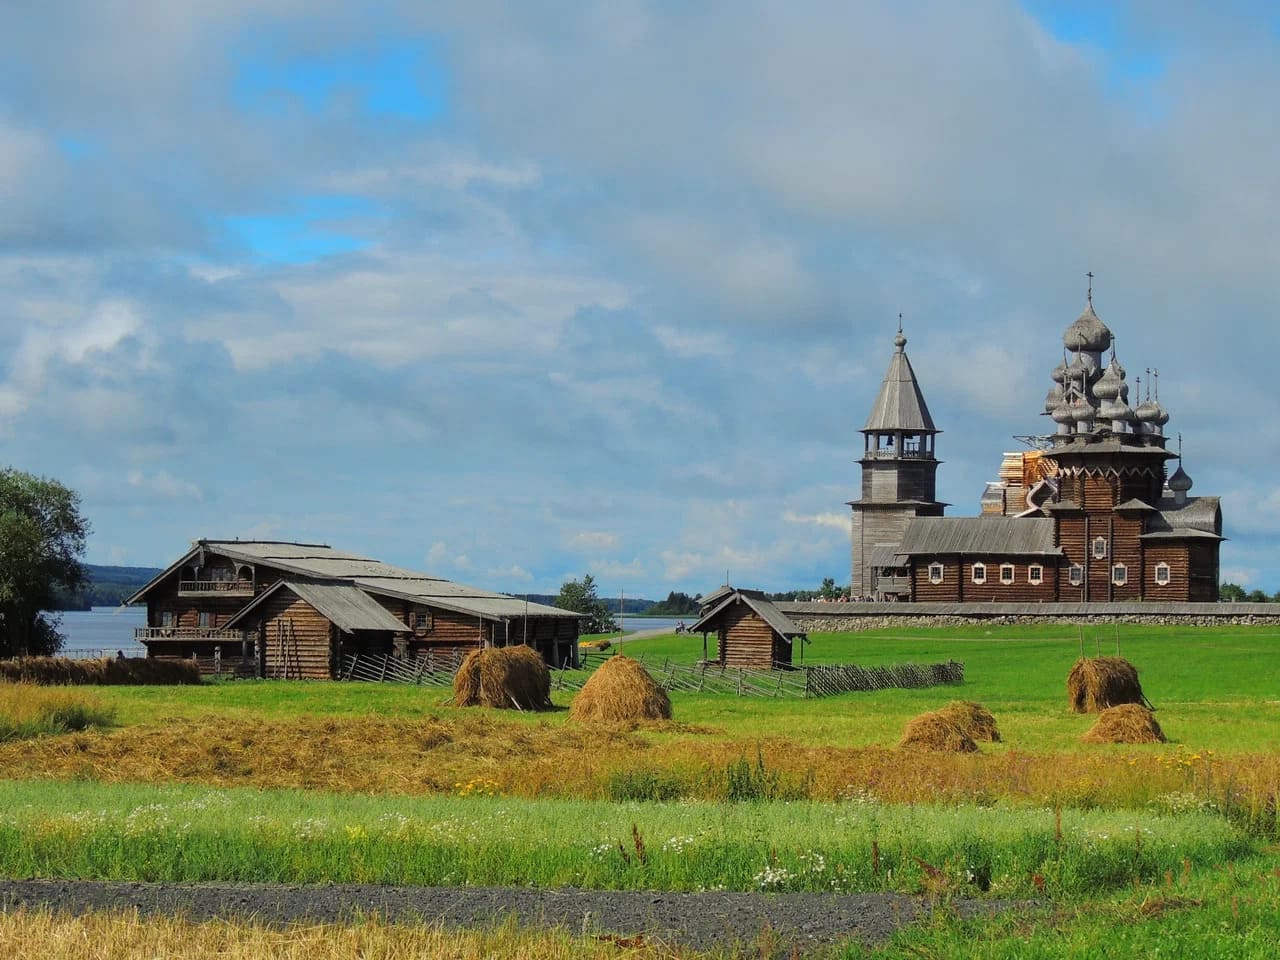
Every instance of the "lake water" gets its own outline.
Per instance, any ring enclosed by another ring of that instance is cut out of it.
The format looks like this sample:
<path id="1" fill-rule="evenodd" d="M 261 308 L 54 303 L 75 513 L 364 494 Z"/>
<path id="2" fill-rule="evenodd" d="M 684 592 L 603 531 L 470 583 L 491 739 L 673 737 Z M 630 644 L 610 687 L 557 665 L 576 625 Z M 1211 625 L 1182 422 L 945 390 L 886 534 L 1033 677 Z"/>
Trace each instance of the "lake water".
<path id="1" fill-rule="evenodd" d="M 130 607 L 96 607 L 88 611 L 66 611 L 61 613 L 61 631 L 65 639 L 62 655 L 74 658 L 113 656 L 121 650 L 128 656 L 145 656 L 146 652 L 143 646 L 134 642 L 134 629 L 146 624 L 146 610 L 144 606 Z M 679 620 L 690 626 L 697 616 L 676 617 L 647 617 L 631 616 L 626 618 L 623 625 L 627 632 L 661 629 L 674 631 Z"/>
<path id="2" fill-rule="evenodd" d="M 60 630 L 65 640 L 61 655 L 76 658 L 114 656 L 118 650 L 129 656 L 145 656 L 146 652 L 143 646 L 134 642 L 134 629 L 146 625 L 146 607 L 133 607 L 96 607 L 88 611 L 64 611 L 57 615 L 61 618 Z"/>

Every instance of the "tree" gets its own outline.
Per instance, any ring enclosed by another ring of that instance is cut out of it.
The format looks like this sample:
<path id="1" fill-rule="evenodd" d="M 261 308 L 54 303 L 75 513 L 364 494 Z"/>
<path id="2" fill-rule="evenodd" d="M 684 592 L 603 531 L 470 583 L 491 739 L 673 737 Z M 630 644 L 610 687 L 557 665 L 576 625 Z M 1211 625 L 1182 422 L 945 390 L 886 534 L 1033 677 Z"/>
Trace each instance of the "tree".
<path id="1" fill-rule="evenodd" d="M 828 577 L 823 579 L 819 593 L 823 600 L 834 600 L 839 596 L 839 592 L 836 587 L 835 582 L 833 578 Z"/>
<path id="2" fill-rule="evenodd" d="M 45 613 L 54 607 L 57 594 L 78 592 L 85 585 L 85 571 L 81 561 L 90 527 L 80 514 L 79 494 L 53 480 L 8 468 L 0 470 L 0 657 L 55 654 L 62 644 L 57 618 Z"/>
<path id="3" fill-rule="evenodd" d="M 617 629 L 617 625 L 606 602 L 598 597 L 594 580 L 590 574 L 585 574 L 580 583 L 576 578 L 563 583 L 559 594 L 554 603 L 555 607 L 589 615 L 589 619 L 585 620 L 582 625 L 582 633 L 606 633 Z"/>
<path id="4" fill-rule="evenodd" d="M 647 614 L 669 616 L 684 616 L 698 613 L 700 608 L 700 595 L 692 597 L 681 591 L 670 591 L 666 600 L 656 603 L 643 612 Z"/>
<path id="5" fill-rule="evenodd" d="M 1225 582 L 1220 585 L 1219 594 L 1221 601 L 1245 601 L 1246 593 L 1242 586 L 1229 582 Z"/>

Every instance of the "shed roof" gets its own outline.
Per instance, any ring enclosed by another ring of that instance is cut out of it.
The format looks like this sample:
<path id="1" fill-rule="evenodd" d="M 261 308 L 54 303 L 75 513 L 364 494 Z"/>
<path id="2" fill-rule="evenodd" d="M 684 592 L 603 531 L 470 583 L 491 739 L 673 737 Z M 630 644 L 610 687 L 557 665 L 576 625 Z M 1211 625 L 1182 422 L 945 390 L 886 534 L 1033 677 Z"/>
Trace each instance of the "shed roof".
<path id="1" fill-rule="evenodd" d="M 324 583 L 296 580 L 282 580 L 275 584 L 230 618 L 226 625 L 230 627 L 247 619 L 252 611 L 264 604 L 268 598 L 283 590 L 288 590 L 310 605 L 341 630 L 348 633 L 360 630 L 406 632 L 409 628 L 356 586 L 346 583 Z"/>
<path id="2" fill-rule="evenodd" d="M 727 595 L 713 608 L 689 628 L 689 632 L 709 632 L 712 628 L 715 620 L 724 611 L 738 602 L 744 603 L 763 619 L 774 632 L 787 639 L 798 636 L 807 639 L 807 633 L 800 629 L 770 601 L 764 599 L 761 591 L 741 590 L 731 588 L 732 592 Z"/>
<path id="3" fill-rule="evenodd" d="M 1054 523 L 1052 519 L 1031 517 L 980 516 L 965 518 L 914 518 L 908 521 L 898 552 L 903 555 L 943 555 L 966 554 L 1004 555 L 1060 555 L 1062 550 L 1054 545 Z"/>

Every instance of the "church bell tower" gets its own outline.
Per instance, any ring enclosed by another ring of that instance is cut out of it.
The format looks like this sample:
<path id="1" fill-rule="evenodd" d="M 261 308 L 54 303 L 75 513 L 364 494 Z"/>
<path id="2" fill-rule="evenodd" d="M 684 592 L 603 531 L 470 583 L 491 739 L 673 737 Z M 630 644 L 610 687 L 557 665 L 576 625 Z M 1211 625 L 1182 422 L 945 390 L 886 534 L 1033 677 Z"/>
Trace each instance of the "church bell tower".
<path id="1" fill-rule="evenodd" d="M 906 560 L 895 556 L 910 518 L 942 516 L 946 505 L 936 500 L 936 473 L 939 462 L 935 456 L 935 440 L 938 433 L 905 350 L 906 341 L 900 322 L 893 353 L 878 395 L 863 428 L 862 481 L 861 499 L 849 502 L 852 511 L 851 592 L 854 597 L 908 599 L 911 586 L 904 570 Z"/>

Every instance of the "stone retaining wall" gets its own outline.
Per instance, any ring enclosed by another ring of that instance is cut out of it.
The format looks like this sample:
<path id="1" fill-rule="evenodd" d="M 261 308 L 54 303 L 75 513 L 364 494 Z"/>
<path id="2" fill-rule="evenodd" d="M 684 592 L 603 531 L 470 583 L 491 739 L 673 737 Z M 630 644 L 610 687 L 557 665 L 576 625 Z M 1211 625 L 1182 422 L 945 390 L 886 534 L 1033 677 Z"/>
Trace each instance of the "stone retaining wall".
<path id="1" fill-rule="evenodd" d="M 1138 604 L 1129 603 L 977 604 L 861 603 L 778 603 L 778 607 L 801 629 L 810 632 L 855 632 L 889 628 L 929 628 L 980 624 L 1003 625 L 1050 623 L 1076 624 L 1130 623 L 1191 626 L 1268 625 L 1280 627 L 1280 604 L 1237 603 L 1233 604 Z"/>

